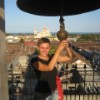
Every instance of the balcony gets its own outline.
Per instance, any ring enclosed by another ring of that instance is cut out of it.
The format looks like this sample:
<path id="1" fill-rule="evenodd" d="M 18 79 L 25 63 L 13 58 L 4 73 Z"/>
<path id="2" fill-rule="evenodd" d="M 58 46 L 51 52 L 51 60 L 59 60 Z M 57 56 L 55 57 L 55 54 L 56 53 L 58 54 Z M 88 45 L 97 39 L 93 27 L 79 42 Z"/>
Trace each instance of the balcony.
<path id="1" fill-rule="evenodd" d="M 62 69 L 60 69 L 58 74 L 61 79 L 62 85 L 63 86 L 64 100 L 100 100 L 100 70 L 97 70 L 96 67 L 87 67 L 84 63 L 84 66 L 82 67 L 77 67 L 77 65 L 72 65 L 69 69 L 69 66 L 65 65 L 67 66 L 62 67 Z M 31 68 L 30 70 L 31 67 L 30 67 L 20 74 L 13 73 L 13 67 L 12 65 L 10 72 L 9 70 L 9 75 L 10 75 L 8 83 L 9 85 L 9 99 L 12 100 L 34 100 L 34 91 L 35 85 L 37 81 L 35 77 L 34 72 Z"/>

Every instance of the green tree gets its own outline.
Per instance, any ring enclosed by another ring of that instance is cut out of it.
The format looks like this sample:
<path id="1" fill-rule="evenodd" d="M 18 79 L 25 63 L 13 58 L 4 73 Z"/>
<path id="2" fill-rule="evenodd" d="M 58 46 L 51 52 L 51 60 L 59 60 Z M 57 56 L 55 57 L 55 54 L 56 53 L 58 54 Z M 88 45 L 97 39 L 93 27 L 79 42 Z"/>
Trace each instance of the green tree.
<path id="1" fill-rule="evenodd" d="M 52 46 L 49 52 L 50 55 L 55 53 L 55 52 L 57 48 L 56 46 Z"/>

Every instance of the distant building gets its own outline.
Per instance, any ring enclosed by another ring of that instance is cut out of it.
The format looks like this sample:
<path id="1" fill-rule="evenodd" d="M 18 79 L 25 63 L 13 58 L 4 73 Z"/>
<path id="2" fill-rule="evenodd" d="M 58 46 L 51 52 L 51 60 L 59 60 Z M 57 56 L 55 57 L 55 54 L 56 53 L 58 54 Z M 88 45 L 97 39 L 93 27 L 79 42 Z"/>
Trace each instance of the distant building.
<path id="1" fill-rule="evenodd" d="M 66 40 L 71 41 L 75 41 L 76 42 L 78 38 L 76 37 L 72 38 L 69 38 Z"/>
<path id="2" fill-rule="evenodd" d="M 51 37 L 52 35 L 46 27 L 44 27 L 42 31 L 36 34 L 34 34 L 34 38 L 38 38 L 45 37 Z"/>
<path id="3" fill-rule="evenodd" d="M 34 29 L 34 35 L 37 35 L 38 32 L 37 31 L 36 26 Z"/>
<path id="4" fill-rule="evenodd" d="M 19 37 L 10 35 L 11 36 L 7 36 L 6 38 L 6 41 L 9 43 L 16 43 L 20 41 L 20 38 Z"/>
<path id="5" fill-rule="evenodd" d="M 35 41 L 26 41 L 28 42 L 24 42 L 24 46 L 28 46 L 33 47 L 35 43 L 33 42 Z"/>

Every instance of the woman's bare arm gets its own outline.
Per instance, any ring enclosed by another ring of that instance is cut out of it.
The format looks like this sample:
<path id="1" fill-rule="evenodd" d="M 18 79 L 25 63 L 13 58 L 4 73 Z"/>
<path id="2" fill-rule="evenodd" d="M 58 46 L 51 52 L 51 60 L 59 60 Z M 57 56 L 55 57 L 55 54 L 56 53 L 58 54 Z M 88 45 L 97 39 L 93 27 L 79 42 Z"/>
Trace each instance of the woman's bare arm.
<path id="1" fill-rule="evenodd" d="M 68 61 L 72 60 L 73 56 L 72 51 L 69 46 L 67 42 L 66 45 L 64 49 L 66 50 L 67 55 L 59 55 L 58 60 L 58 62 L 68 62 Z"/>

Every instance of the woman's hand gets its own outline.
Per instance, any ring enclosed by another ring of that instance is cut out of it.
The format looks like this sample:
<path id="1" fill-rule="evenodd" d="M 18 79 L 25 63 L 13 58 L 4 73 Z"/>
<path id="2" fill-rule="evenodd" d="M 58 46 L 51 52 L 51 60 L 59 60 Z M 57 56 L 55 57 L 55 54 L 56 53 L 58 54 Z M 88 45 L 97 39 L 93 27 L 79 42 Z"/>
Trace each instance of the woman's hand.
<path id="1" fill-rule="evenodd" d="M 69 46 L 69 44 L 67 40 L 66 42 L 66 48 L 70 47 Z"/>
<path id="2" fill-rule="evenodd" d="M 60 43 L 57 50 L 60 52 L 67 46 L 67 44 L 66 40 L 64 40 L 61 42 Z"/>

